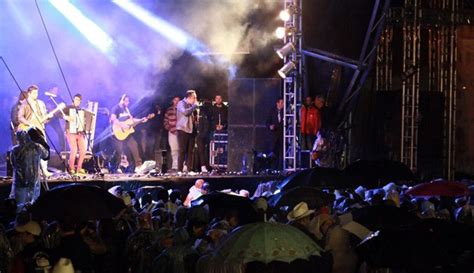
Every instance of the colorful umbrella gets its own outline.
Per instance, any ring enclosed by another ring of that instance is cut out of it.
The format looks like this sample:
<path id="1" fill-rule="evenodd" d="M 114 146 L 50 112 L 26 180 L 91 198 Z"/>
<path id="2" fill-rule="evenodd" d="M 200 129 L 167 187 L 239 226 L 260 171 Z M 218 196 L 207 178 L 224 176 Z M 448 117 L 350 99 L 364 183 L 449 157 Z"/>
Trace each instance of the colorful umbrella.
<path id="1" fill-rule="evenodd" d="M 274 261 L 279 261 L 289 263 L 297 259 L 307 259 L 311 256 L 320 256 L 321 249 L 314 241 L 301 231 L 292 226 L 278 223 L 260 222 L 242 226 L 230 234 L 230 236 L 215 250 L 214 257 L 225 264 L 244 264 L 255 261 L 266 263 Z"/>
<path id="2" fill-rule="evenodd" d="M 407 191 L 406 194 L 412 196 L 440 196 L 453 197 L 469 195 L 469 191 L 468 187 L 464 184 L 459 182 L 455 182 L 443 180 L 435 180 L 430 182 L 417 185 Z"/>

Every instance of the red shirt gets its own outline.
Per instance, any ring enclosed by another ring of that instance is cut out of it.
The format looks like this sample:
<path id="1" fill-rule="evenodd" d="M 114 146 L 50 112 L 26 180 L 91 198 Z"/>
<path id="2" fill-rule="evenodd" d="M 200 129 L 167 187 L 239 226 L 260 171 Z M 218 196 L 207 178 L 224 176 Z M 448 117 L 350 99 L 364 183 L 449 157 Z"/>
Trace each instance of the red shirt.
<path id="1" fill-rule="evenodd" d="M 315 136 L 321 127 L 321 113 L 319 109 L 313 106 L 309 107 L 309 109 L 306 105 L 301 108 L 301 133 L 304 134 L 313 135 Z"/>

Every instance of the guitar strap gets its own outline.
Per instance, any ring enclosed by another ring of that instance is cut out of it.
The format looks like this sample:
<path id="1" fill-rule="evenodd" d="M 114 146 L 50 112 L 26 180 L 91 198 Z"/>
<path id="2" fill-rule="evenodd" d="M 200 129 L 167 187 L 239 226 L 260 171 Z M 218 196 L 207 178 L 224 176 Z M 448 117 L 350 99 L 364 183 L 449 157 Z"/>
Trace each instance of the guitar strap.
<path id="1" fill-rule="evenodd" d="M 43 114 L 41 110 L 41 108 L 37 99 L 35 102 L 35 109 L 36 107 L 35 111 L 36 113 L 39 117 L 41 119 L 43 118 Z"/>
<path id="2" fill-rule="evenodd" d="M 132 118 L 132 116 L 128 108 L 129 107 L 125 107 L 125 110 L 126 112 L 129 116 L 129 118 Z"/>

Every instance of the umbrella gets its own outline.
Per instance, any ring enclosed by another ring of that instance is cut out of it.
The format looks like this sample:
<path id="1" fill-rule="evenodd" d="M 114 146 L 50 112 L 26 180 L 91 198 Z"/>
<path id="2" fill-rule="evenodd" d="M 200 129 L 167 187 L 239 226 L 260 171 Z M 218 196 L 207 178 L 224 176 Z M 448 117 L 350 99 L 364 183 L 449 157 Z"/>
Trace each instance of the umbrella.
<path id="1" fill-rule="evenodd" d="M 371 267 L 380 268 L 395 268 L 410 269 L 414 272 L 430 269 L 436 266 L 445 265 L 449 263 L 446 251 L 438 244 L 432 231 L 426 230 L 422 230 L 411 228 L 407 229 L 391 230 L 386 230 L 378 231 L 367 238 L 358 245 L 356 249 L 360 258 L 368 263 Z"/>
<path id="2" fill-rule="evenodd" d="M 373 231 L 381 229 L 391 228 L 395 228 L 412 225 L 418 221 L 418 217 L 403 209 L 394 206 L 382 205 L 378 205 L 376 206 L 370 206 L 358 209 L 353 210 L 350 214 L 352 215 L 352 220 L 357 222 L 364 226 Z"/>
<path id="3" fill-rule="evenodd" d="M 339 188 L 343 188 L 355 186 L 351 182 L 355 181 L 348 181 L 343 172 L 337 169 L 331 168 L 326 168 L 316 167 L 297 172 L 291 175 L 278 184 L 277 186 L 280 190 L 284 191 L 300 186 L 305 186 Z"/>
<path id="4" fill-rule="evenodd" d="M 121 212 L 125 207 L 124 202 L 100 187 L 87 185 L 73 184 L 72 185 L 60 186 L 53 189 L 40 196 L 31 206 L 30 211 L 35 219 L 50 220 L 60 220 L 69 217 L 74 220 L 79 221 L 92 220 L 97 219 L 112 218 Z"/>
<path id="5" fill-rule="evenodd" d="M 292 208 L 300 202 L 306 202 L 310 208 L 317 209 L 323 206 L 328 203 L 328 195 L 324 192 L 316 188 L 312 187 L 303 186 L 291 189 L 285 192 L 280 192 L 279 194 L 271 196 L 269 202 L 270 206 L 275 207 L 290 206 L 288 207 Z"/>
<path id="6" fill-rule="evenodd" d="M 416 177 L 407 165 L 403 164 L 402 162 L 387 160 L 358 160 L 345 168 L 344 171 L 347 176 L 354 177 L 360 179 L 372 187 L 377 187 L 380 180 L 387 182 L 396 181 L 417 181 Z"/>
<path id="7" fill-rule="evenodd" d="M 468 187 L 464 184 L 459 182 L 455 182 L 443 180 L 435 180 L 428 183 L 423 183 L 415 186 L 407 191 L 405 195 L 416 196 L 442 196 L 451 197 L 464 196 L 469 195 L 469 191 Z"/>
<path id="8" fill-rule="evenodd" d="M 197 199 L 192 202 L 192 206 L 203 205 L 209 205 L 209 212 L 211 217 L 221 216 L 225 213 L 229 211 L 234 210 L 238 212 L 239 219 L 241 224 L 244 224 L 254 222 L 257 220 L 257 213 L 252 204 L 251 199 L 237 195 L 219 192 L 215 192 L 203 195 Z"/>
<path id="9" fill-rule="evenodd" d="M 319 246 L 303 232 L 292 226 L 279 223 L 259 222 L 240 227 L 231 233 L 228 238 L 221 243 L 216 249 L 213 256 L 221 263 L 232 264 L 243 264 L 255 261 L 259 262 L 268 263 L 275 261 L 279 261 L 289 263 L 297 259 L 307 259 L 311 256 L 320 256 L 322 248 Z"/>

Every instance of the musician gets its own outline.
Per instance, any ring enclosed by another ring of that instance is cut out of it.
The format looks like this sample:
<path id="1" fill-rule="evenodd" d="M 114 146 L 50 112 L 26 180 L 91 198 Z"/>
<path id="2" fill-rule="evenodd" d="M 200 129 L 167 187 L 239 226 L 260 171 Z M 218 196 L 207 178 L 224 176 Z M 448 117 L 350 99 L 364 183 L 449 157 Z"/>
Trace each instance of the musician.
<path id="1" fill-rule="evenodd" d="M 128 95 L 124 94 L 123 93 L 118 104 L 112 108 L 111 112 L 110 123 L 113 125 L 119 126 L 123 130 L 127 130 L 131 127 L 122 122 L 126 121 L 130 119 L 137 123 L 144 122 L 148 120 L 146 118 L 142 119 L 137 119 L 133 117 L 128 107 L 130 103 L 130 99 Z M 134 160 L 136 169 L 142 165 L 142 160 L 140 156 L 137 143 L 135 139 L 131 136 L 122 141 L 113 136 L 113 140 L 116 151 L 115 160 L 116 166 L 119 166 L 121 157 L 124 151 L 123 145 L 126 145 L 130 151 Z"/>
<path id="2" fill-rule="evenodd" d="M 283 162 L 282 155 L 283 151 L 283 122 L 284 116 L 283 111 L 284 103 L 282 98 L 279 98 L 276 103 L 275 107 L 271 109 L 267 117 L 266 123 L 267 127 L 271 132 L 272 145 L 271 148 L 273 155 L 272 168 L 276 170 L 281 170 Z"/>
<path id="3" fill-rule="evenodd" d="M 76 94 L 73 98 L 73 105 L 67 106 L 64 110 L 64 117 L 63 117 L 66 121 L 66 137 L 70 148 L 70 152 L 68 164 L 70 174 L 85 174 L 86 172 L 82 167 L 82 166 L 86 152 L 86 141 L 84 133 L 84 125 L 85 120 L 79 120 L 79 112 L 81 109 L 82 94 Z M 79 157 L 77 163 L 77 168 L 74 168 L 76 156 L 79 150 Z M 73 125 L 77 128 L 72 128 Z"/>
<path id="4" fill-rule="evenodd" d="M 223 100 L 221 95 L 216 95 L 215 98 L 215 104 L 212 106 L 210 116 L 211 114 L 211 120 L 212 130 L 217 132 L 221 132 L 227 129 L 228 117 L 228 108 L 227 106 L 223 104 Z"/>
<path id="5" fill-rule="evenodd" d="M 45 129 L 45 124 L 48 120 L 52 118 L 52 115 L 47 113 L 46 107 L 44 102 L 38 99 L 38 95 L 39 89 L 37 85 L 32 85 L 27 88 L 28 97 L 26 101 L 22 105 L 19 110 L 18 115 L 18 119 L 20 123 L 19 127 L 25 129 L 29 127 L 34 127 L 40 130 L 44 137 L 46 136 Z M 41 169 L 44 175 L 48 177 L 52 175 L 47 168 L 47 161 L 41 159 Z"/>
<path id="6" fill-rule="evenodd" d="M 171 151 L 171 158 L 171 171 L 178 171 L 178 164 L 179 148 L 177 134 L 176 126 L 177 118 L 177 105 L 180 101 L 180 97 L 176 96 L 172 100 L 172 105 L 167 109 L 165 114 L 163 123 L 165 128 L 168 132 L 168 143 L 170 147 Z"/>
<path id="7" fill-rule="evenodd" d="M 329 148 L 330 144 L 328 140 L 328 134 L 327 130 L 323 129 L 320 129 L 317 134 L 317 136 L 312 149 L 311 154 L 312 159 L 318 167 L 334 167 L 331 164 L 329 156 L 330 156 L 329 152 Z"/>
<path id="8" fill-rule="evenodd" d="M 185 98 L 177 104 L 177 125 L 176 125 L 179 149 L 178 164 L 178 171 L 184 171 L 183 167 L 185 159 L 187 168 L 191 169 L 193 165 L 193 151 L 195 144 L 195 134 L 193 133 L 194 127 L 194 119 L 195 121 L 194 112 L 198 105 L 197 100 L 197 96 L 196 91 L 192 90 L 188 90 L 185 95 Z"/>
<path id="9" fill-rule="evenodd" d="M 12 146 L 18 144 L 16 137 L 16 133 L 20 124 L 18 114 L 21 107 L 25 102 L 27 98 L 27 94 L 29 94 L 25 91 L 21 91 L 17 101 L 12 107 L 10 113 L 11 121 L 10 126 L 11 124 L 11 132 Z"/>

